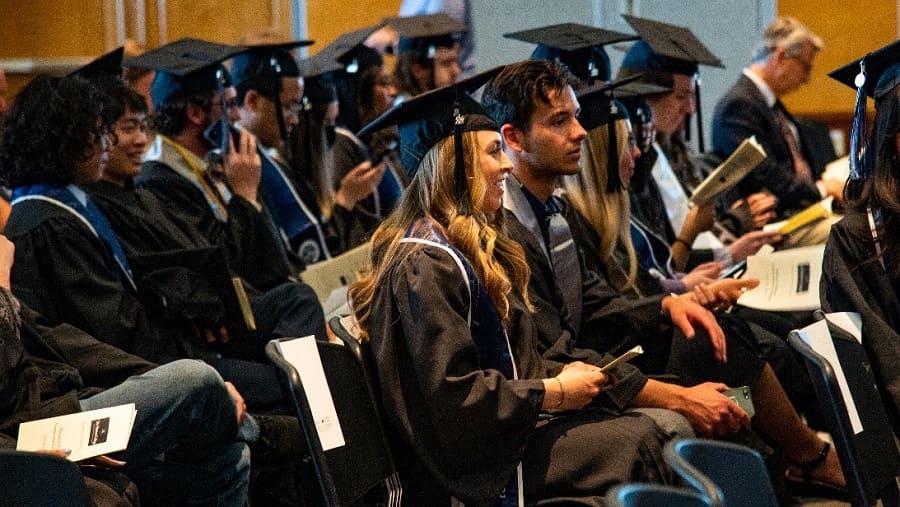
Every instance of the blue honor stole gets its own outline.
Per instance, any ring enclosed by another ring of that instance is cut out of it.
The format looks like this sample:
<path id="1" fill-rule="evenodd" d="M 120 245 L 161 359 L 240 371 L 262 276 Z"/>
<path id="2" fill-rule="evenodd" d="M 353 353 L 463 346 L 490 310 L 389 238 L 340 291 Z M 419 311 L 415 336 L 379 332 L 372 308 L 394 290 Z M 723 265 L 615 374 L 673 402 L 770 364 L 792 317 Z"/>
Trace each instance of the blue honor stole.
<path id="1" fill-rule="evenodd" d="M 402 194 L 402 187 L 390 164 L 388 164 L 384 173 L 374 192 L 375 210 L 376 215 L 380 218 L 384 218 L 394 209 Z"/>
<path id="2" fill-rule="evenodd" d="M 301 257 L 307 265 L 332 257 L 328 250 L 318 217 L 306 207 L 279 165 L 260 146 L 259 150 L 262 160 L 260 185 L 266 205 L 279 231 L 291 250 Z"/>
<path id="3" fill-rule="evenodd" d="M 122 247 L 109 222 L 101 210 L 95 205 L 87 194 L 74 185 L 65 186 L 57 185 L 36 184 L 14 188 L 12 192 L 12 207 L 25 200 L 41 200 L 53 204 L 75 216 L 98 238 L 107 245 L 117 265 L 117 270 L 122 281 L 136 291 L 136 286 L 133 275 Z"/>
<path id="4" fill-rule="evenodd" d="M 478 351 L 482 368 L 498 370 L 507 379 L 513 380 L 519 378 L 510 343 L 501 319 L 488 294 L 478 279 L 471 264 L 440 234 L 432 229 L 421 238 L 408 236 L 401 241 L 405 242 L 420 243 L 440 248 L 449 253 L 459 268 L 467 284 L 470 302 L 468 316 L 468 322 L 474 343 Z M 516 465 L 516 472 L 493 504 L 497 507 L 516 507 L 524 505 L 524 483 L 522 463 Z"/>

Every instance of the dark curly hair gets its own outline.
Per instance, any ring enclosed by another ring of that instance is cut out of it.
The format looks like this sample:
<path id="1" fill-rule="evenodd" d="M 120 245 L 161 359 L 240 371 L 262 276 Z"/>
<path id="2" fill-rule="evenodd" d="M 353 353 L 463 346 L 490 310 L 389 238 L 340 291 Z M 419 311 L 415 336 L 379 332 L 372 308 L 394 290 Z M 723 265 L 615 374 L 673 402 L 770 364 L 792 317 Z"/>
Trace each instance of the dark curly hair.
<path id="1" fill-rule="evenodd" d="M 96 144 L 109 130 L 114 118 L 110 118 L 106 100 L 94 86 L 81 78 L 40 76 L 31 81 L 18 95 L 0 131 L 0 180 L 11 188 L 38 183 L 55 184 L 68 184 L 73 183 L 77 164 L 90 158 L 96 149 Z"/>
<path id="2" fill-rule="evenodd" d="M 531 117 L 538 101 L 550 105 L 550 95 L 559 92 L 568 86 L 575 87 L 578 81 L 563 65 L 556 62 L 543 60 L 527 60 L 508 65 L 488 83 L 482 97 L 482 105 L 498 124 L 502 125 L 508 123 L 524 131 L 528 131 L 531 126 Z"/>

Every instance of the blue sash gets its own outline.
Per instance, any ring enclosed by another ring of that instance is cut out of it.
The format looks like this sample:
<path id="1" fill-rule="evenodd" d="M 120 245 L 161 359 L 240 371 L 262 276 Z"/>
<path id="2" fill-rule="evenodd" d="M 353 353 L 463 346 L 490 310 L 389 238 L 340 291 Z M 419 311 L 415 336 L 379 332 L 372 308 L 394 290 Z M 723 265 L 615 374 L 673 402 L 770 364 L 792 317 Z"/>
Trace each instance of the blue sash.
<path id="1" fill-rule="evenodd" d="M 40 200 L 51 203 L 75 215 L 97 237 L 108 246 L 117 264 L 117 270 L 123 282 L 128 284 L 132 289 L 136 289 L 132 273 L 123 249 L 106 217 L 102 212 L 92 201 L 89 196 L 73 185 L 68 186 L 38 184 L 15 188 L 12 193 L 12 202 L 13 206 L 25 200 Z M 84 204 L 76 197 L 75 192 L 83 195 L 85 200 Z"/>
<path id="2" fill-rule="evenodd" d="M 517 379 L 518 375 L 507 334 L 499 315 L 487 292 L 479 281 L 470 263 L 437 231 L 432 228 L 420 238 L 410 237 L 411 230 L 404 241 L 424 243 L 442 248 L 453 256 L 457 264 L 465 274 L 470 296 L 469 315 L 469 325 L 472 337 L 479 354 L 480 364 L 483 369 L 492 369 L 501 372 L 506 379 Z M 520 505 L 520 487 L 522 483 L 522 469 L 521 463 L 516 467 L 516 472 L 502 492 L 494 505 L 498 507 L 516 507 Z"/>
<path id="3" fill-rule="evenodd" d="M 260 147 L 259 152 L 262 160 L 260 186 L 266 206 L 281 234 L 286 240 L 290 249 L 298 255 L 308 264 L 331 258 L 318 217 L 307 208 L 278 164 Z"/>
<path id="4" fill-rule="evenodd" d="M 377 187 L 375 193 L 376 214 L 381 218 L 386 217 L 393 209 L 399 200 L 402 194 L 402 187 L 393 171 L 393 168 L 389 165 L 386 170 Z"/>

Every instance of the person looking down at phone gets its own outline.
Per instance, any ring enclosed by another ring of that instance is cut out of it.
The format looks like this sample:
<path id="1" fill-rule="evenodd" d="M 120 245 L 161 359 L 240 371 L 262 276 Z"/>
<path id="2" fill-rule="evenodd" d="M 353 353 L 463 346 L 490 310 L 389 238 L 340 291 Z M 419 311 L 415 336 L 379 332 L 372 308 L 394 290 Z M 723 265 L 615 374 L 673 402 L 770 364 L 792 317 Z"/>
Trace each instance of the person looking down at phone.
<path id="1" fill-rule="evenodd" d="M 553 194 L 560 180 L 580 174 L 582 151 L 591 152 L 593 142 L 577 117 L 583 114 L 591 129 L 606 129 L 616 109 L 601 100 L 582 109 L 572 87 L 573 79 L 558 63 L 533 60 L 509 65 L 487 84 L 481 102 L 500 126 L 504 150 L 512 162 L 512 173 L 505 178 L 504 213 L 507 231 L 522 244 L 530 271 L 528 297 L 535 309 L 538 344 L 545 358 L 578 358 L 596 352 L 618 354 L 641 344 L 646 353 L 632 361 L 646 373 L 666 373 L 678 375 L 678 385 L 649 379 L 633 395 L 629 405 L 671 409 L 685 416 L 698 434 L 727 436 L 751 425 L 748 414 L 721 393 L 730 387 L 750 385 L 757 410 L 751 426 L 783 447 L 788 458 L 817 474 L 817 478 L 839 486 L 845 484 L 833 450 L 802 422 L 750 329 L 741 320 L 718 318 L 690 297 L 660 296 L 638 300 L 620 296 L 604 273 L 587 269 L 588 257 L 599 258 L 598 251 L 586 252 L 573 235 L 570 206 Z M 620 124 L 618 152 L 621 156 L 629 144 L 624 122 Z M 606 90 L 599 86 L 593 89 L 592 99 L 606 99 Z M 625 176 L 633 165 L 633 160 L 625 159 Z M 584 194 L 593 196 L 600 189 L 591 187 Z M 737 289 L 752 282 L 736 281 Z M 657 422 L 665 428 L 672 418 Z M 618 173 L 612 180 L 622 187 Z"/>

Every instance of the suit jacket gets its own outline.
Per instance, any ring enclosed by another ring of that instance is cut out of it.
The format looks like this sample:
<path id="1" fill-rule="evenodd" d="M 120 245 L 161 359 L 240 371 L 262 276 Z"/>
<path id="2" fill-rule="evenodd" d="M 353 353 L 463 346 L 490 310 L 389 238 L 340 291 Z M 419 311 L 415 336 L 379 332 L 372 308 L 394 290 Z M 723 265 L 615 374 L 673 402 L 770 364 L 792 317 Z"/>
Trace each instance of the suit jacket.
<path id="1" fill-rule="evenodd" d="M 764 97 L 755 84 L 746 75 L 741 75 L 737 82 L 717 103 L 712 120 L 712 138 L 714 154 L 724 159 L 728 157 L 746 137 L 754 135 L 767 152 L 768 158 L 737 185 L 738 193 L 743 197 L 755 192 L 766 190 L 779 198 L 777 210 L 779 218 L 805 208 L 822 198 L 814 183 L 805 181 L 796 175 L 789 146 L 781 134 L 781 129 L 774 110 L 768 107 Z M 801 130 L 800 142 L 804 158 L 808 161 L 813 160 L 808 151 L 811 143 L 804 141 Z M 793 118 L 779 101 L 775 105 L 793 122 Z"/>

